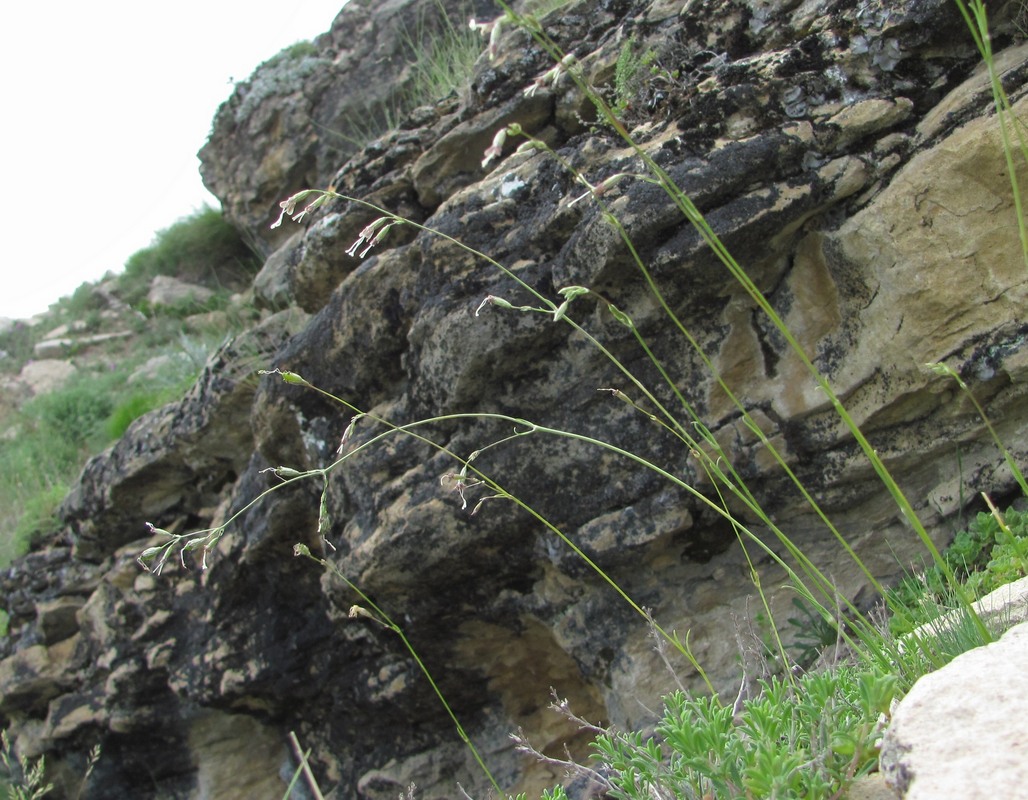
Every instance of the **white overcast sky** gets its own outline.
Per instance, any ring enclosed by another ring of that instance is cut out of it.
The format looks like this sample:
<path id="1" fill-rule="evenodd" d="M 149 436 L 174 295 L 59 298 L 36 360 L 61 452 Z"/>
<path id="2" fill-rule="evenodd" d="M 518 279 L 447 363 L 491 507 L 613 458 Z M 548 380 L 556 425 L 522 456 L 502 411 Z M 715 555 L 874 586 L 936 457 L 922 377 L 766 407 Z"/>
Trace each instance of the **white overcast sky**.
<path id="1" fill-rule="evenodd" d="M 38 313 L 88 280 L 96 280 L 109 270 L 119 271 L 128 256 L 151 243 L 154 233 L 206 203 L 219 207 L 200 182 L 196 153 L 205 142 L 218 105 L 230 96 L 234 82 L 247 78 L 258 64 L 287 46 L 326 31 L 346 0 L 178 0 L 168 3 L 115 0 L 50 0 L 50 2 L 7 2 L 0 27 L 0 66 L 4 87 L 1 144 L 4 167 L 0 200 L 5 242 L 0 252 L 0 317 L 22 318 Z"/>

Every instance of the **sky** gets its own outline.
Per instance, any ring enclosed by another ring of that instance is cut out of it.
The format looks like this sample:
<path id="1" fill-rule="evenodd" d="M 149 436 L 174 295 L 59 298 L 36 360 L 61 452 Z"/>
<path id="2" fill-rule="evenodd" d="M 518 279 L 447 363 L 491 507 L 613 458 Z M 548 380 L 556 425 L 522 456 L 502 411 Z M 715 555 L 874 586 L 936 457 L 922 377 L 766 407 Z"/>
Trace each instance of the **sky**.
<path id="1" fill-rule="evenodd" d="M 53 0 L 43 3 L 7 3 L 0 32 L 0 68 L 4 77 L 4 121 L 0 141 L 5 181 L 0 196 L 6 243 L 0 252 L 0 317 L 25 318 L 41 312 L 86 281 L 95 281 L 109 271 L 120 271 L 128 256 L 152 243 L 155 233 L 206 204 L 221 207 L 202 185 L 196 153 L 206 141 L 217 106 L 230 96 L 235 82 L 247 79 L 257 65 L 289 45 L 324 33 L 347 0 L 178 0 L 172 3 L 149 3 L 138 0 Z"/>

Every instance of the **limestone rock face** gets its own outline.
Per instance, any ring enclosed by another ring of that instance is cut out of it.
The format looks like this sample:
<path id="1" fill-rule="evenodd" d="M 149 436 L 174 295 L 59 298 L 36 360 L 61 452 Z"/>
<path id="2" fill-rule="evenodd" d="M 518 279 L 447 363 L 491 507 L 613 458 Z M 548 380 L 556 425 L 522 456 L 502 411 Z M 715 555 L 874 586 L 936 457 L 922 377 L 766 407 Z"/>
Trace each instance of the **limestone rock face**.
<path id="1" fill-rule="evenodd" d="M 351 0 L 328 32 L 316 38 L 310 47 L 290 47 L 261 65 L 248 80 L 240 82 L 214 118 L 211 137 L 199 153 L 204 184 L 220 199 L 227 218 L 266 245 L 281 243 L 285 236 L 277 236 L 267 226 L 279 215 L 278 203 L 292 192 L 322 184 L 371 132 L 384 130 L 412 82 L 411 63 L 422 55 L 411 50 L 425 33 L 439 30 L 439 9 L 445 9 L 457 25 L 462 25 L 461 15 L 491 16 L 495 7 L 489 0 L 432 0 Z"/>
<path id="2" fill-rule="evenodd" d="M 328 133 L 363 108 L 378 108 L 401 81 L 395 27 L 432 3 L 351 1 L 315 48 L 267 63 L 220 108 L 202 161 L 205 178 L 233 219 L 272 253 L 253 290 L 260 304 L 289 309 L 222 351 L 184 401 L 137 421 L 115 447 L 90 463 L 64 506 L 65 538 L 15 564 L 3 581 L 12 619 L 0 675 L 18 747 L 74 767 L 96 740 L 105 748 L 96 784 L 119 797 L 226 796 L 213 747 L 264 787 L 296 767 L 282 741 L 295 729 L 323 785 L 339 797 L 394 798 L 415 781 L 421 797 L 485 796 L 490 788 L 398 636 L 366 617 L 347 615 L 358 599 L 344 581 L 291 554 L 298 542 L 327 559 L 401 625 L 505 791 L 531 793 L 564 779 L 559 768 L 530 762 L 507 737 L 519 726 L 542 752 L 585 756 L 587 739 L 546 708 L 551 687 L 584 719 L 645 727 L 672 682 L 640 617 L 544 525 L 509 501 L 458 490 L 456 457 L 467 458 L 570 538 L 666 628 L 685 636 L 719 690 L 735 692 L 739 680 L 735 625 L 756 615 L 750 569 L 697 457 L 650 421 L 650 408 L 616 364 L 589 343 L 593 336 L 667 406 L 682 407 L 609 304 L 626 314 L 774 522 L 860 606 L 873 602 L 865 581 L 712 376 L 709 361 L 872 571 L 886 581 L 923 556 L 918 541 L 825 397 L 776 329 L 657 185 L 625 177 L 603 196 L 695 347 L 670 325 L 616 229 L 554 157 L 507 142 L 496 160 L 481 166 L 497 128 L 518 121 L 594 184 L 644 167 L 567 76 L 524 91 L 554 65 L 523 30 L 501 35 L 495 59 L 481 58 L 467 96 L 446 98 L 348 158 Z M 1024 305 L 1028 286 L 990 92 L 964 24 L 951 2 L 706 2 L 577 0 L 544 20 L 546 30 L 615 101 L 615 65 L 628 46 L 653 65 L 623 84 L 620 123 L 690 198 L 844 400 L 938 542 L 951 533 L 961 500 L 987 489 L 999 503 L 1015 486 L 970 402 L 923 364 L 942 361 L 962 376 L 1019 462 L 1028 450 Z M 346 253 L 378 211 L 336 200 L 300 225 L 269 229 L 281 200 L 299 188 L 330 185 L 439 233 L 398 225 L 361 260 Z M 155 577 L 135 565 L 150 523 L 173 533 L 227 526 L 206 571 L 188 555 Z M 1028 52 L 997 14 L 996 53 L 1016 114 L 1027 117 Z M 592 288 L 567 309 L 577 329 L 542 315 L 481 304 L 489 294 L 515 305 L 539 305 L 512 276 L 555 302 L 566 285 Z M 582 439 L 553 438 L 531 425 L 570 430 L 637 453 L 686 482 L 688 490 Z M 749 552 L 783 619 L 791 605 L 783 571 L 753 545 Z M 354 411 L 277 376 L 251 377 L 258 366 L 291 371 L 364 412 L 339 450 Z M 351 453 L 326 479 L 283 484 L 268 468 L 322 469 L 342 453 Z M 732 508 L 772 550 L 777 539 L 731 498 Z M 434 416 L 411 436 L 388 432 L 377 419 L 404 426 Z M 701 685 L 687 664 L 674 662 L 683 683 Z M 618 400 L 611 388 L 645 404 L 645 414 Z M 505 274 L 447 236 L 507 267 Z"/>

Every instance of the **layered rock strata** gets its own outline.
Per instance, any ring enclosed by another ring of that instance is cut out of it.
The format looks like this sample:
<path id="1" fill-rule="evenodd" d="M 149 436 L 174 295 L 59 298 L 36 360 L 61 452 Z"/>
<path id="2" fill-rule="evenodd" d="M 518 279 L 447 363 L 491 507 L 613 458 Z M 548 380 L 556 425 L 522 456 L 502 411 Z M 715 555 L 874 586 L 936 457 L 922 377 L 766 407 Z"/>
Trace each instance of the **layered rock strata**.
<path id="1" fill-rule="evenodd" d="M 626 312 L 770 516 L 860 606 L 874 602 L 865 580 L 795 490 L 712 376 L 708 359 L 873 572 L 885 581 L 922 556 L 921 546 L 832 407 L 776 330 L 657 186 L 626 178 L 606 198 L 672 309 L 697 342 L 694 350 L 672 330 L 612 226 L 553 156 L 508 148 L 484 169 L 481 162 L 498 128 L 517 121 L 595 185 L 617 172 L 640 173 L 641 161 L 567 78 L 524 92 L 553 62 L 525 31 L 508 30 L 493 59 L 480 58 L 469 92 L 415 111 L 343 164 L 323 132 L 380 101 L 368 55 L 393 53 L 380 37 L 416 3 L 351 1 L 310 55 L 277 61 L 240 86 L 218 113 L 202 170 L 232 219 L 271 251 L 254 289 L 263 306 L 289 309 L 222 351 L 184 402 L 138 421 L 115 447 L 90 463 L 64 509 L 66 536 L 15 564 L 3 579 L 11 621 L 0 670 L 4 714 L 23 753 L 48 753 L 73 776 L 94 741 L 104 746 L 92 797 L 271 797 L 295 766 L 284 736 L 296 730 L 322 784 L 338 797 L 394 798 L 414 781 L 425 799 L 488 794 L 488 785 L 398 637 L 368 619 L 347 617 L 356 598 L 341 580 L 290 554 L 298 542 L 325 556 L 401 625 L 505 790 L 535 792 L 564 776 L 517 753 L 507 734 L 520 727 L 543 753 L 585 755 L 585 738 L 546 708 L 552 687 L 582 717 L 623 727 L 651 725 L 662 694 L 674 685 L 636 613 L 540 523 L 508 501 L 490 500 L 474 517 L 439 480 L 457 469 L 451 456 L 402 434 L 359 451 L 327 480 L 280 488 L 229 526 L 206 571 L 168 567 L 159 578 L 139 570 L 134 557 L 147 545 L 146 520 L 175 533 L 218 526 L 278 482 L 268 467 L 319 468 L 332 462 L 353 412 L 274 376 L 253 377 L 256 367 L 288 369 L 366 412 L 396 423 L 475 412 L 506 415 L 599 438 L 641 454 L 695 488 L 695 495 L 588 443 L 535 433 L 492 448 L 516 427 L 508 422 L 445 419 L 417 430 L 459 457 L 468 457 L 563 531 L 667 629 L 686 635 L 719 690 L 734 691 L 739 680 L 737 631 L 757 614 L 749 568 L 731 527 L 700 498 L 717 499 L 698 459 L 644 415 L 599 389 L 633 387 L 579 332 L 541 316 L 479 305 L 488 294 L 518 305 L 533 302 L 509 277 L 442 237 L 405 225 L 361 261 L 346 252 L 375 214 L 359 204 L 335 201 L 302 225 L 269 229 L 282 199 L 303 187 L 329 185 L 481 250 L 549 299 L 570 284 L 592 288 L 568 313 L 668 404 L 676 400 L 606 303 Z M 939 542 L 950 534 L 962 502 L 985 489 L 1001 502 L 1014 484 L 969 400 L 923 364 L 941 361 L 962 376 L 1016 459 L 1026 454 L 1026 271 L 989 83 L 961 17 L 950 2 L 810 2 L 578 0 L 543 19 L 546 32 L 614 102 L 634 141 L 682 187 L 829 380 Z M 1001 16 L 994 20 L 999 71 L 1017 116 L 1027 118 L 1028 50 Z M 780 567 L 749 548 L 776 610 L 792 603 Z M 617 63 L 628 48 L 647 66 L 617 91 Z M 348 446 L 358 448 L 382 431 L 368 417 L 357 423 Z M 779 547 L 753 516 L 732 506 L 755 533 Z M 683 683 L 701 685 L 686 663 L 674 663 Z M 318 534 L 322 490 L 329 514 Z"/>

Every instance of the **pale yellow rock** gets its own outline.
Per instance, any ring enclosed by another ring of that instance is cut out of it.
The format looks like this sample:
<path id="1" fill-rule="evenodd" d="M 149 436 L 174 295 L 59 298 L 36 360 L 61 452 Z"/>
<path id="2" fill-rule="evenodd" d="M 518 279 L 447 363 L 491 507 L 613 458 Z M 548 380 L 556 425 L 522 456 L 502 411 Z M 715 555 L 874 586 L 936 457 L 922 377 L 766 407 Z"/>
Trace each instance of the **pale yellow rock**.
<path id="1" fill-rule="evenodd" d="M 68 671 L 71 659 L 80 637 L 77 633 L 50 647 L 40 644 L 21 649 L 0 663 L 0 711 L 7 713 L 14 710 L 44 706 L 52 698 L 60 694 L 70 682 Z"/>
<path id="2" fill-rule="evenodd" d="M 197 765 L 197 787 L 191 796 L 195 798 L 217 798 L 221 800 L 250 800 L 254 798 L 282 797 L 286 785 L 279 773 L 289 755 L 285 740 L 278 731 L 262 724 L 255 717 L 211 711 L 201 715 L 191 723 L 187 740 Z"/>
<path id="3" fill-rule="evenodd" d="M 898 124 L 910 117 L 913 109 L 913 104 L 908 98 L 898 98 L 893 101 L 880 98 L 872 98 L 852 104 L 830 117 L 828 124 L 838 126 L 838 130 L 827 143 L 831 148 L 841 149 L 865 137 Z"/>
<path id="4" fill-rule="evenodd" d="M 46 644 L 52 644 L 62 641 L 78 631 L 77 612 L 84 604 L 83 599 L 71 597 L 59 597 L 52 600 L 43 601 L 37 605 L 37 619 Z"/>
<path id="5" fill-rule="evenodd" d="M 896 800 L 897 796 L 896 792 L 885 783 L 885 778 L 878 772 L 858 779 L 851 785 L 845 795 L 845 800 Z"/>
<path id="6" fill-rule="evenodd" d="M 798 332 L 808 353 L 842 335 L 840 311 L 831 309 L 833 292 L 828 284 L 844 274 L 866 274 L 868 303 L 855 311 L 860 334 L 831 375 L 834 390 L 842 397 L 859 389 L 846 403 L 859 424 L 874 414 L 885 425 L 890 403 L 927 386 L 935 377 L 922 366 L 942 359 L 968 342 L 991 331 L 998 319 L 1018 319 L 1028 298 L 1028 273 L 1022 260 L 1008 175 L 996 120 L 988 117 L 966 124 L 933 148 L 914 157 L 870 204 L 833 234 L 815 233 L 798 247 L 792 282 L 801 295 L 785 321 Z M 826 399 L 800 361 L 786 354 L 778 365 L 781 374 L 770 401 L 778 412 L 788 419 L 826 406 Z M 1028 98 L 1013 107 L 1019 117 L 1028 121 Z M 758 372 L 751 391 L 759 396 L 766 383 Z M 916 407 L 897 410 L 896 422 L 917 412 Z M 889 375 L 890 387 L 886 392 L 878 383 L 882 375 Z M 1028 183 L 1028 169 L 1022 163 L 1019 178 Z M 803 291 L 812 281 L 821 284 L 818 290 Z"/>

